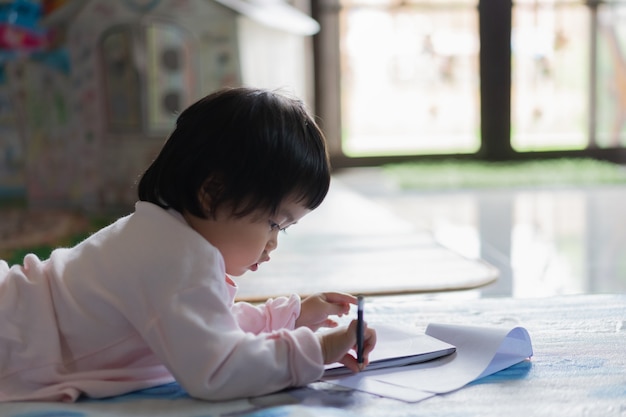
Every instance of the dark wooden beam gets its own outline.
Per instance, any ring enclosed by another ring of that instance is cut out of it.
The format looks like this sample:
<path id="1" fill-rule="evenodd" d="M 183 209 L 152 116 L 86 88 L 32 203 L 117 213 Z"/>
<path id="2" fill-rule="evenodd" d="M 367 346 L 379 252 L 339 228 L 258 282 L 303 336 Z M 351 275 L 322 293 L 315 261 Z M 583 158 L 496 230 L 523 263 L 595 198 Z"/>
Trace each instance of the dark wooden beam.
<path id="1" fill-rule="evenodd" d="M 511 45 L 512 15 L 512 0 L 480 0 L 478 5 L 479 13 L 479 25 L 480 47 L 479 61 L 480 67 L 480 83 L 481 147 L 478 153 L 481 159 L 490 160 L 509 160 L 514 152 L 511 145 Z"/>

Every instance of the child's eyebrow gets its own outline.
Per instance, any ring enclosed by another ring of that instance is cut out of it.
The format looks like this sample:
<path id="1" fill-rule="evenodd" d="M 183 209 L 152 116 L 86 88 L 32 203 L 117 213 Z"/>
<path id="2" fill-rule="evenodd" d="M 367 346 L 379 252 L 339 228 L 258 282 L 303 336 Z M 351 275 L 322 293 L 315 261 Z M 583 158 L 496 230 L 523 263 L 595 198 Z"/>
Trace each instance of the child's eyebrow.
<path id="1" fill-rule="evenodd" d="M 283 210 L 279 212 L 279 216 L 281 216 L 285 217 L 287 223 L 294 223 L 294 218 L 292 214 L 289 211 Z"/>

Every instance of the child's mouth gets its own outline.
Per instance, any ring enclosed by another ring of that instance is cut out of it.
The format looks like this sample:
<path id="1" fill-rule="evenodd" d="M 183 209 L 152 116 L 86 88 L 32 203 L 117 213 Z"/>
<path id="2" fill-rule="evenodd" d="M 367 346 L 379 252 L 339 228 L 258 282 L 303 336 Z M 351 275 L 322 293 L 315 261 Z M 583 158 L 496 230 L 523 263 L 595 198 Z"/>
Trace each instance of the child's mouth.
<path id="1" fill-rule="evenodd" d="M 256 272 L 261 264 L 262 263 L 268 262 L 270 261 L 270 257 L 268 256 L 264 256 L 260 261 L 252 265 L 249 269 L 254 272 L 255 270 Z"/>

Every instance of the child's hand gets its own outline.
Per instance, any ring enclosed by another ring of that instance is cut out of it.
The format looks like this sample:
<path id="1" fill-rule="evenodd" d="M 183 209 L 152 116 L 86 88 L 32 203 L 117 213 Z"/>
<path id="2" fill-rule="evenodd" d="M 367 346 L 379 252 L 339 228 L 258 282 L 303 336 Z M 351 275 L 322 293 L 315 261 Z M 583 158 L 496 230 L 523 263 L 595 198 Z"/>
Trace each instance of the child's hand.
<path id="1" fill-rule="evenodd" d="M 324 364 L 329 364 L 339 362 L 354 372 L 358 372 L 365 368 L 369 362 L 369 353 L 374 349 L 376 342 L 376 333 L 374 329 L 368 328 L 366 323 L 364 323 L 364 346 L 363 353 L 364 363 L 359 365 L 356 358 L 347 352 L 351 349 L 356 349 L 356 336 L 357 320 L 353 320 L 348 327 L 344 327 L 325 332 L 318 334 L 322 350 L 324 360 Z"/>
<path id="2" fill-rule="evenodd" d="M 350 308 L 349 304 L 356 304 L 357 300 L 354 296 L 345 293 L 327 292 L 310 296 L 304 299 L 301 303 L 301 312 L 295 323 L 296 327 L 306 326 L 315 331 L 322 327 L 336 327 L 338 323 L 333 320 L 328 318 L 329 315 L 334 315 L 341 316 L 348 313 Z"/>

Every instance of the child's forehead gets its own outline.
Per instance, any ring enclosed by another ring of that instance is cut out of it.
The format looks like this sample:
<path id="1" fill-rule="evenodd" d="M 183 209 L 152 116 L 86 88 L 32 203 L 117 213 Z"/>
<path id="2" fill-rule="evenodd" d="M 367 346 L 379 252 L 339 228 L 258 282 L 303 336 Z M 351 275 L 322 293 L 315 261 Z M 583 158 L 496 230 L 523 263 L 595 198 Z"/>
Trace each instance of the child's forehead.
<path id="1" fill-rule="evenodd" d="M 282 218 L 285 222 L 290 223 L 297 222 L 301 218 L 310 212 L 311 210 L 306 207 L 303 201 L 299 201 L 294 199 L 287 199 L 280 204 L 276 212 L 276 216 Z"/>
<path id="2" fill-rule="evenodd" d="M 257 209 L 248 215 L 255 221 L 259 221 L 267 219 L 269 216 L 272 220 L 282 224 L 291 224 L 295 223 L 311 211 L 309 208 L 307 208 L 303 201 L 294 199 L 284 199 L 275 211 L 267 209 Z"/>

